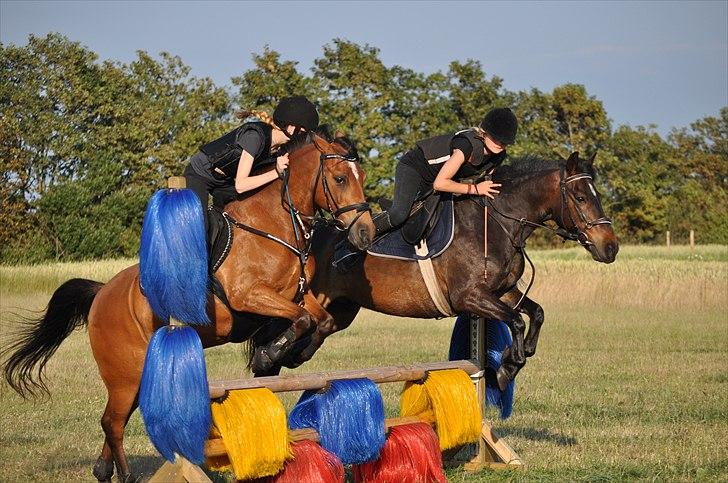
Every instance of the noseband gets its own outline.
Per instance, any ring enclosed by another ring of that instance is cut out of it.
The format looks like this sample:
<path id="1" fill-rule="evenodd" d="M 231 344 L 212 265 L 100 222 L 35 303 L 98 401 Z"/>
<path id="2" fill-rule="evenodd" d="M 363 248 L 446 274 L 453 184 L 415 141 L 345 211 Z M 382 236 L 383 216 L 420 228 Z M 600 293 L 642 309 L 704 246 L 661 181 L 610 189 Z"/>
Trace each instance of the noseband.
<path id="1" fill-rule="evenodd" d="M 593 177 L 586 173 L 581 173 L 565 177 L 565 167 L 561 165 L 560 172 L 561 222 L 565 222 L 564 215 L 565 209 L 568 213 L 572 226 L 570 230 L 562 229 L 557 229 L 556 233 L 560 236 L 566 239 L 577 241 L 584 247 L 595 245 L 589 238 L 586 232 L 595 226 L 599 225 L 612 224 L 611 220 L 604 216 L 590 221 L 579 207 L 579 204 L 572 192 L 568 190 L 567 185 L 572 182 L 583 179 L 588 180 L 593 183 Z M 577 214 L 585 226 L 585 230 L 581 230 L 577 225 L 570 211 L 566 208 L 567 204 L 567 197 L 570 197 L 572 201 Z"/>
<path id="2" fill-rule="evenodd" d="M 360 217 L 371 209 L 367 202 L 357 203 L 339 207 L 333 197 L 325 173 L 325 161 L 331 159 L 337 159 L 348 162 L 357 162 L 358 158 L 336 154 L 327 154 L 322 152 L 320 159 L 320 164 L 318 176 L 322 181 L 323 190 L 327 205 L 327 210 L 332 216 L 332 220 L 328 223 L 339 231 L 346 231 L 357 222 Z M 356 211 L 357 214 L 351 222 L 347 225 L 337 218 L 341 215 L 350 211 Z"/>

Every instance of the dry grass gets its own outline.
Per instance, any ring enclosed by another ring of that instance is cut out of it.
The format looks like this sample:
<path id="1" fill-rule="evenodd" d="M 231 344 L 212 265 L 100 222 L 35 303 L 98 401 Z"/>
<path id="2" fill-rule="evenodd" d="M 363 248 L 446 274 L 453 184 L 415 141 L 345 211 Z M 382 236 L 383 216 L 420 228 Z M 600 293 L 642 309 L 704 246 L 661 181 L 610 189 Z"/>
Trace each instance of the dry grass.
<path id="1" fill-rule="evenodd" d="M 455 470 L 448 474 L 451 481 L 624 481 L 628 480 L 679 481 L 728 480 L 728 287 L 726 247 L 709 247 L 692 258 L 688 250 L 625 247 L 617 263 L 607 267 L 588 260 L 579 250 L 532 252 L 539 273 L 533 297 L 544 305 L 546 318 L 539 349 L 519 377 L 514 416 L 495 425 L 527 462 L 530 468 L 522 473 L 485 472 L 471 476 Z M 24 402 L 4 385 L 0 385 L 0 481 L 94 481 L 90 471 L 101 447 L 102 435 L 98 422 L 106 399 L 85 334 L 77 331 L 61 347 L 47 368 L 53 399 L 42 403 Z M 394 318 L 368 312 L 362 313 L 349 330 L 333 336 L 303 371 L 383 365 L 445 359 L 452 320 L 431 321 Z M 0 267 L 1 328 L 14 319 L 8 307 L 43 308 L 54 286 L 75 275 L 104 281 L 130 261 L 56 265 L 27 268 Z M 136 471 L 153 472 L 161 463 L 147 439 L 139 415 L 133 415 L 127 431 L 126 450 Z M 229 345 L 209 350 L 206 355 L 211 378 L 238 377 L 244 373 L 241 346 Z M 382 386 L 388 413 L 396 412 L 399 386 L 392 384 Z M 293 394 L 283 398 L 288 408 L 294 401 Z"/>

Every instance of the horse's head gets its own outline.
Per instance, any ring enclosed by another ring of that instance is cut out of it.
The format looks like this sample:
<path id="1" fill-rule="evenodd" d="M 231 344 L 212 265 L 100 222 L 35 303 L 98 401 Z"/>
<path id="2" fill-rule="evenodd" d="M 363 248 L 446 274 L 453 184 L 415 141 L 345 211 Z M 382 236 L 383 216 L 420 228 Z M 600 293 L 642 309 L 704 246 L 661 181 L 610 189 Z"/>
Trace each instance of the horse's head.
<path id="1" fill-rule="evenodd" d="M 358 155 L 353 143 L 343 133 L 337 132 L 334 138 L 325 138 L 319 134 L 315 136 L 314 143 L 320 153 L 318 173 L 316 179 L 316 189 L 314 201 L 316 206 L 331 213 L 334 219 L 334 225 L 337 229 L 348 232 L 348 239 L 357 249 L 364 250 L 370 246 L 375 234 L 375 230 L 368 204 L 365 199 L 364 188 L 365 173 L 358 162 Z"/>
<path id="2" fill-rule="evenodd" d="M 576 240 L 589 251 L 594 260 L 606 263 L 612 263 L 615 259 L 620 246 L 612 228 L 611 221 L 605 215 L 600 200 L 600 196 L 595 187 L 593 163 L 595 156 L 588 159 L 580 159 L 578 152 L 573 152 L 561 167 L 560 180 L 561 212 L 557 214 L 557 223 L 568 232 L 568 237 Z"/>

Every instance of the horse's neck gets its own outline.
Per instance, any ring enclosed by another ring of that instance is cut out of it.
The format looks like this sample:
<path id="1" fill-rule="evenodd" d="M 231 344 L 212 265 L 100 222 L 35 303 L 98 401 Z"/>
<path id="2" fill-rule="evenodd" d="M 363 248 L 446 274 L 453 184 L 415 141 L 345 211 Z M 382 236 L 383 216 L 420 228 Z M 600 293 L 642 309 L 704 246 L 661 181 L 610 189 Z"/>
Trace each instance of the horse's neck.
<path id="1" fill-rule="evenodd" d="M 495 206 L 504 213 L 516 218 L 520 218 L 537 223 L 542 223 L 555 217 L 560 206 L 559 189 L 559 170 L 553 170 L 514 180 L 494 201 Z"/>
<path id="2" fill-rule="evenodd" d="M 299 156 L 294 157 L 290 162 L 289 167 L 290 172 L 289 183 L 289 191 L 294 205 L 299 212 L 308 215 L 313 215 L 316 207 L 315 200 L 316 194 L 315 190 L 316 186 L 316 180 L 319 175 L 317 168 L 319 166 L 312 160 L 314 156 L 311 151 L 315 149 L 313 146 L 301 148 L 307 150 Z"/>
<path id="3" fill-rule="evenodd" d="M 288 188 L 293 206 L 301 213 L 307 215 L 314 214 L 314 186 L 317 173 L 313 162 L 308 159 L 311 155 L 307 149 L 301 156 L 292 156 L 289 167 L 290 172 Z M 249 218 L 248 208 L 253 205 L 266 207 L 266 216 L 274 218 L 278 216 L 287 217 L 289 212 L 285 209 L 288 201 L 286 195 L 283 191 L 282 181 L 276 180 L 264 186 L 257 191 L 240 200 L 232 201 L 225 209 L 234 216 L 243 219 Z"/>

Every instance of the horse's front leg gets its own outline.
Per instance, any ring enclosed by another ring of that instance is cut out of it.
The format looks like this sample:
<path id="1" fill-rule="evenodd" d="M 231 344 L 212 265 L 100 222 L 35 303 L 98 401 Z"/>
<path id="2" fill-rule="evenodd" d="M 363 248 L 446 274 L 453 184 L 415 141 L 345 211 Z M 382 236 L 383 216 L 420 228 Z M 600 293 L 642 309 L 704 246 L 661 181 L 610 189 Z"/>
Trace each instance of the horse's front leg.
<path id="1" fill-rule="evenodd" d="M 308 291 L 304 296 L 304 307 L 310 312 L 316 323 L 315 329 L 311 337 L 311 341 L 298 355 L 294 355 L 295 359 L 294 365 L 299 365 L 311 359 L 315 353 L 321 346 L 326 338 L 335 332 L 339 330 L 335 320 L 322 306 L 314 296 Z"/>
<path id="2" fill-rule="evenodd" d="M 242 310 L 265 316 L 289 319 L 292 323 L 291 327 L 275 338 L 265 346 L 257 347 L 251 363 L 251 368 L 254 374 L 269 373 L 272 368 L 278 365 L 296 341 L 310 330 L 314 321 L 311 315 L 307 310 L 281 295 L 271 288 L 259 285 L 255 287 L 248 293 L 246 307 Z"/>
<path id="3" fill-rule="evenodd" d="M 525 313 L 529 318 L 529 323 L 528 330 L 524 339 L 524 350 L 526 358 L 534 356 L 535 354 L 541 328 L 544 321 L 544 312 L 541 306 L 526 296 L 521 304 L 521 311 Z M 523 295 L 519 289 L 515 288 L 502 296 L 501 300 L 512 307 L 516 305 Z"/>
<path id="4" fill-rule="evenodd" d="M 502 363 L 496 374 L 499 387 L 504 390 L 509 382 L 514 379 L 516 375 L 525 364 L 526 360 L 524 345 L 525 322 L 519 314 L 493 294 L 476 290 L 468 292 L 460 306 L 456 308 L 459 313 L 468 313 L 488 319 L 494 319 L 503 320 L 508 326 L 511 332 L 513 340 L 512 346 L 503 353 Z"/>

